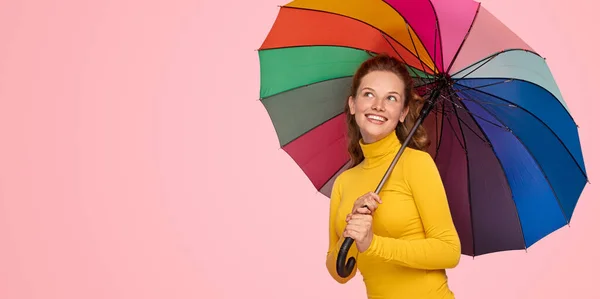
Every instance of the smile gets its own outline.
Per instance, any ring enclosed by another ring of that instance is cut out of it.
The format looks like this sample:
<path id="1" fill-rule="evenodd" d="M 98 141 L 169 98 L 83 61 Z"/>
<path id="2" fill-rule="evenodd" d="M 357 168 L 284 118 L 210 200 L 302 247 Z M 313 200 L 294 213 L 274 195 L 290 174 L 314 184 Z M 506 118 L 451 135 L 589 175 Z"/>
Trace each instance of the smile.
<path id="1" fill-rule="evenodd" d="M 388 119 L 382 116 L 372 114 L 368 114 L 366 115 L 367 119 L 372 120 L 378 121 L 380 122 L 384 122 Z"/>

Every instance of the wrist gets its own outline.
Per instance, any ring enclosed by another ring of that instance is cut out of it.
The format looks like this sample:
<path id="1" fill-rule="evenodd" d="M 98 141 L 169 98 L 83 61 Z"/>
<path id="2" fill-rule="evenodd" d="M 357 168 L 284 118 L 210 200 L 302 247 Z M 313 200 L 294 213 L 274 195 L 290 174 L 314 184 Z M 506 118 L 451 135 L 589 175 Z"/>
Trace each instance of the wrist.
<path id="1" fill-rule="evenodd" d="M 369 250 L 370 247 L 372 246 L 374 238 L 375 238 L 374 234 L 370 234 L 372 235 L 359 244 L 357 242 L 357 248 L 360 253 L 363 253 Z"/>
<path id="2" fill-rule="evenodd" d="M 369 244 L 366 244 L 361 252 L 363 254 L 369 255 L 372 251 L 376 246 L 377 241 L 379 237 L 378 235 L 372 234 L 368 243 Z"/>

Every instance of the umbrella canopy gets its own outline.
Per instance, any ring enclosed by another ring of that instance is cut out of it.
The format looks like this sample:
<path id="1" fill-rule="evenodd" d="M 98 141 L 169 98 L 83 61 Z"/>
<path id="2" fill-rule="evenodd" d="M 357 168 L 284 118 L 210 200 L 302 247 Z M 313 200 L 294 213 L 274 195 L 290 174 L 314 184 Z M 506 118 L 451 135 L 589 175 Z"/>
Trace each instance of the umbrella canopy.
<path id="1" fill-rule="evenodd" d="M 384 53 L 398 58 L 407 64 L 421 94 L 427 99 L 434 90 L 439 94 L 431 111 L 423 122 L 432 141 L 429 152 L 435 159 L 445 186 L 453 218 L 461 240 L 463 254 L 473 256 L 507 250 L 525 249 L 559 228 L 569 223 L 581 192 L 588 181 L 576 125 L 544 59 L 477 2 L 469 0 L 438 1 L 420 0 L 407 1 L 355 0 L 296 0 L 282 6 L 271 30 L 259 50 L 261 83 L 260 98 L 273 122 L 281 146 L 296 162 L 317 189 L 328 197 L 333 180 L 348 166 L 349 156 L 346 151 L 344 108 L 349 93 L 352 76 L 361 63 L 375 53 Z"/>

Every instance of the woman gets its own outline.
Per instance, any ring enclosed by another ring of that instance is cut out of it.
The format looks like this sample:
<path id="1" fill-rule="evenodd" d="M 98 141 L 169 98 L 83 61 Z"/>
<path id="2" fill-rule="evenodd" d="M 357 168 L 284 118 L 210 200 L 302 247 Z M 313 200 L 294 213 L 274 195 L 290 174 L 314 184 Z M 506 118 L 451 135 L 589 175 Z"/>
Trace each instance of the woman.
<path id="1" fill-rule="evenodd" d="M 333 278 L 341 284 L 355 277 L 357 267 L 363 276 L 369 298 L 401 299 L 454 298 L 453 292 L 449 289 L 445 269 L 457 267 L 461 252 L 459 237 L 453 223 L 441 178 L 432 157 L 424 150 L 429 144 L 424 128 L 420 127 L 404 152 L 379 195 L 372 193 L 390 164 L 416 119 L 423 102 L 414 90 L 411 78 L 405 66 L 396 59 L 385 55 L 371 58 L 363 63 L 354 76 L 351 93 L 346 105 L 349 143 L 348 149 L 352 160 L 352 167 L 344 172 L 335 180 L 331 198 L 329 231 L 330 239 L 326 265 Z M 341 243 L 347 236 L 356 240 L 348 255 L 357 257 L 357 266 L 350 276 L 343 278 L 336 273 L 335 265 Z"/>

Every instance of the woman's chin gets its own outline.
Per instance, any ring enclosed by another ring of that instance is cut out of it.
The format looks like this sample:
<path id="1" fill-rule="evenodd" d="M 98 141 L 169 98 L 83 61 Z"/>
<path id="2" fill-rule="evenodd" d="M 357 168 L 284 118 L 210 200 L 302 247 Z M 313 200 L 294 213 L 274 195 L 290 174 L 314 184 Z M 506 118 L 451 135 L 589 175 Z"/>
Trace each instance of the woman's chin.
<path id="1" fill-rule="evenodd" d="M 362 135 L 365 142 L 370 143 L 380 140 L 385 137 L 389 134 L 393 132 L 395 130 L 381 127 L 379 128 L 372 128 L 368 127 L 363 130 L 361 130 Z"/>

